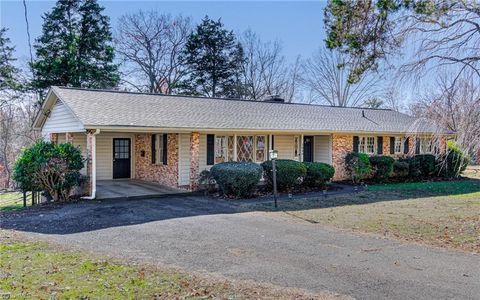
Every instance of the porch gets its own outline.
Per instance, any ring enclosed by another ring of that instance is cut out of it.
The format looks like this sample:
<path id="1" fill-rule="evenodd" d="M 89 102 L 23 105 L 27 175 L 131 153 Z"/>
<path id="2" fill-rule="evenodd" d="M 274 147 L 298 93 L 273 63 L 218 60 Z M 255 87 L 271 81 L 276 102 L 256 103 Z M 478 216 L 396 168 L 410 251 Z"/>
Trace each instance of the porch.
<path id="1" fill-rule="evenodd" d="M 160 198 L 174 195 L 176 196 L 190 194 L 188 191 L 181 189 L 135 179 L 117 179 L 113 180 L 98 180 L 96 184 L 97 192 L 96 199 L 102 200 L 109 199 L 124 199 L 147 198 Z"/>

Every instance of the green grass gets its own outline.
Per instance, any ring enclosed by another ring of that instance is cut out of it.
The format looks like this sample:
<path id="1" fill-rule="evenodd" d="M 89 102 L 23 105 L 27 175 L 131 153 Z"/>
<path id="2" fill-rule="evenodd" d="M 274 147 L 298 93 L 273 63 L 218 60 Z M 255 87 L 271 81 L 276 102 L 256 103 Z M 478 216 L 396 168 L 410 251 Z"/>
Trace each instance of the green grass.
<path id="1" fill-rule="evenodd" d="M 0 193 L 0 212 L 5 211 L 14 211 L 23 209 L 23 197 L 22 193 L 16 192 L 10 192 L 8 193 Z M 30 197 L 27 197 L 27 207 L 31 204 L 31 194 L 28 194 Z"/>
<path id="2" fill-rule="evenodd" d="M 432 245 L 453 248 L 480 253 L 480 180 L 471 179 L 458 181 L 396 184 L 370 186 L 368 191 L 355 194 L 347 194 L 322 198 L 311 198 L 279 202 L 281 212 L 274 209 L 272 203 L 258 204 L 254 207 L 245 207 L 246 210 L 257 209 L 267 211 L 274 211 L 278 215 L 290 218 L 297 218 L 311 222 L 343 229 L 379 234 L 399 239 L 415 241 Z"/>
<path id="3" fill-rule="evenodd" d="M 439 194 L 464 194 L 469 193 L 476 192 L 480 191 L 480 180 L 459 180 L 457 181 L 450 181 L 428 182 L 399 183 L 393 184 L 380 184 L 370 185 L 368 188 L 369 191 L 383 191 L 406 190 L 418 190 L 424 192 Z"/>
<path id="4" fill-rule="evenodd" d="M 153 268 L 131 264 L 126 264 L 116 260 L 97 257 L 91 254 L 55 249 L 45 243 L 16 240 L 0 231 L 0 298 L 17 299 L 186 299 L 194 299 L 217 298 L 227 299 L 268 297 L 272 298 L 299 298 L 304 299 L 312 297 L 300 292 L 273 288 L 254 284 L 236 283 L 221 279 L 205 278 L 177 271 Z M 318 294 L 320 299 L 329 299 L 334 298 L 328 294 L 322 295 Z"/>

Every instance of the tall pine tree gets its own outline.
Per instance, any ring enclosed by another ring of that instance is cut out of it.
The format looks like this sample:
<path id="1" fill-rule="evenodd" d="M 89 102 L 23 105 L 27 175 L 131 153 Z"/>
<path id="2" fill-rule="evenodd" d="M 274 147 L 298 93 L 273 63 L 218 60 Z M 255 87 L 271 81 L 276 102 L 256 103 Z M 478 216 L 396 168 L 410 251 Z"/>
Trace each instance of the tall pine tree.
<path id="1" fill-rule="evenodd" d="M 244 58 L 242 46 L 236 40 L 233 32 L 224 29 L 220 20 L 214 21 L 210 19 L 206 16 L 191 35 L 188 40 L 186 46 L 183 56 L 185 62 L 190 71 L 188 79 L 184 81 L 184 92 L 188 93 L 213 97 L 240 97 L 241 73 L 241 68 Z"/>
<path id="2" fill-rule="evenodd" d="M 6 36 L 7 28 L 1 28 L 0 31 L 0 92 L 3 92 L 7 90 L 17 90 L 20 86 L 17 77 L 19 71 L 14 65 L 15 58 L 13 57 L 14 47 L 10 45 L 10 39 Z"/>
<path id="3" fill-rule="evenodd" d="M 114 55 L 114 50 L 112 46 L 112 37 L 108 17 L 101 14 L 104 9 L 99 6 L 96 0 L 59 0 L 54 8 L 43 17 L 44 21 L 42 29 L 42 34 L 36 41 L 35 47 L 36 51 L 36 59 L 33 64 L 34 74 L 33 86 L 42 90 L 52 85 L 94 88 L 109 88 L 114 87 L 118 84 L 119 78 L 117 65 L 113 63 Z"/>

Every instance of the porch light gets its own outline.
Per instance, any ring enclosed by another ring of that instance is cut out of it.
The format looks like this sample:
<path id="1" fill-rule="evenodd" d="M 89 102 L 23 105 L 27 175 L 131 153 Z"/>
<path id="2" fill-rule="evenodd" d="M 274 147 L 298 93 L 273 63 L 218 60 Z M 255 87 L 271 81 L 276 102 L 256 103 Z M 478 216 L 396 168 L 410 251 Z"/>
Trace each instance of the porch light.
<path id="1" fill-rule="evenodd" d="M 278 155 L 278 151 L 276 150 L 271 150 L 269 151 L 270 159 L 275 160 L 273 159 L 277 159 Z"/>

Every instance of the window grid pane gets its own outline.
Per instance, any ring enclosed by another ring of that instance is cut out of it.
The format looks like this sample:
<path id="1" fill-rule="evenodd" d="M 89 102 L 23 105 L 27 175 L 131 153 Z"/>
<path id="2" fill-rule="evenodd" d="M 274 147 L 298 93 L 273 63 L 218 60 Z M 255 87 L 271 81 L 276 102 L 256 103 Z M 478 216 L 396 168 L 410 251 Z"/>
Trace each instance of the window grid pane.
<path id="1" fill-rule="evenodd" d="M 265 147 L 266 137 L 264 136 L 257 136 L 256 139 L 256 162 L 263 162 L 265 159 Z"/>
<path id="2" fill-rule="evenodd" d="M 237 136 L 237 161 L 253 161 L 253 136 Z"/>

